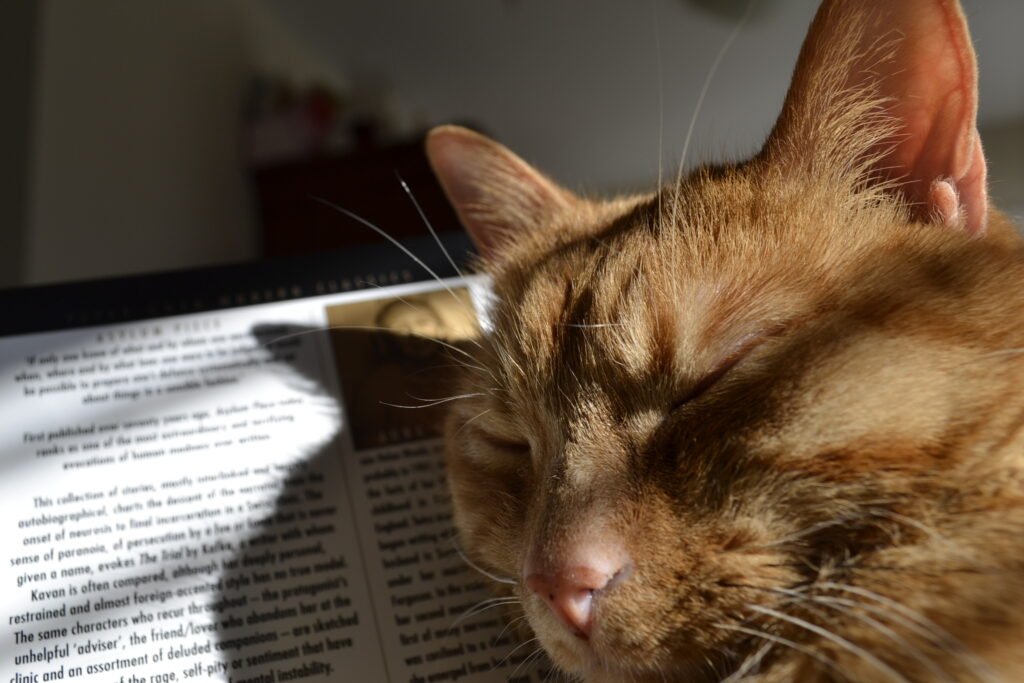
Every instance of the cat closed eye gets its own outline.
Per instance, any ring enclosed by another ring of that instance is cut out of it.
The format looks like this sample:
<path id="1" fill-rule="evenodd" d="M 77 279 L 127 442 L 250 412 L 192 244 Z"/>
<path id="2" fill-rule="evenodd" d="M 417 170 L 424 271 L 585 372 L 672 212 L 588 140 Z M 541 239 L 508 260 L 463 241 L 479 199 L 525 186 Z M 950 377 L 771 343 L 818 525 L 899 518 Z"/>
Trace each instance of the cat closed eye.
<path id="1" fill-rule="evenodd" d="M 767 331 L 747 335 L 734 345 L 732 350 L 711 372 L 706 374 L 684 394 L 682 398 L 673 403 L 670 412 L 674 412 L 694 402 L 704 395 L 715 385 L 719 382 L 735 367 L 769 339 L 779 336 L 789 326 L 781 325 L 775 325 Z"/>
<path id="2" fill-rule="evenodd" d="M 502 436 L 498 436 L 491 433 L 479 430 L 478 434 L 482 442 L 486 444 L 489 448 L 511 455 L 529 456 L 530 451 L 530 445 L 524 441 L 513 440 Z"/>

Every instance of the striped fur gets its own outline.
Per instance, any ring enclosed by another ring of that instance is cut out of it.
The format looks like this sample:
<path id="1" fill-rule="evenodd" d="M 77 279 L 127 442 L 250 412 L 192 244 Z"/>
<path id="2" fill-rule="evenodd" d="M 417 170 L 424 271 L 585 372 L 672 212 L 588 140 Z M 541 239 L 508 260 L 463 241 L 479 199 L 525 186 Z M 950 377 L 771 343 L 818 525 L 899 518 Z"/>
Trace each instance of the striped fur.
<path id="1" fill-rule="evenodd" d="M 487 205 L 487 221 L 500 226 L 482 265 L 494 281 L 493 325 L 465 370 L 448 422 L 448 468 L 461 544 L 471 559 L 489 572 L 518 581 L 527 553 L 552 553 L 582 534 L 604 533 L 626 544 L 636 572 L 599 599 L 597 627 L 589 644 L 573 638 L 519 582 L 500 587 L 519 599 L 531 628 L 558 667 L 592 681 L 1014 681 L 1024 679 L 1024 302 L 1024 251 L 1010 222 L 991 211 L 984 238 L 934 224 L 877 166 L 895 128 L 871 83 L 851 88 L 842 75 L 864 41 L 854 38 L 819 47 L 836 73 L 823 75 L 787 110 L 761 155 L 739 165 L 703 167 L 656 193 L 605 201 L 572 198 L 538 175 L 481 173 L 482 182 L 500 183 L 503 205 Z M 483 201 L 460 206 L 464 221 L 478 221 Z M 493 167 L 503 167 L 506 151 L 493 145 Z M 883 60 L 892 46 L 880 41 L 874 59 Z M 546 207 L 533 200 L 545 195 L 559 198 Z M 517 192 L 534 198 L 517 205 Z"/>

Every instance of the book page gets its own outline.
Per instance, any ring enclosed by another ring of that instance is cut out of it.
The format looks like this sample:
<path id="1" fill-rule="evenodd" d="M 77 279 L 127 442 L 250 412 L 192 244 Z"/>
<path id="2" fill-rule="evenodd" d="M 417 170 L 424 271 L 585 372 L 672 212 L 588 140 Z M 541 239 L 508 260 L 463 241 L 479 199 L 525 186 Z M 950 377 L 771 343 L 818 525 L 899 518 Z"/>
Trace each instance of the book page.
<path id="1" fill-rule="evenodd" d="M 105 327 L 0 339 L 0 401 L 7 421 L 0 434 L 3 468 L 0 496 L 7 542 L 0 580 L 7 646 L 0 657 L 0 670 L 11 681 L 82 679 L 166 681 L 211 677 L 230 681 L 344 680 L 541 680 L 528 659 L 537 653 L 508 634 L 497 609 L 473 614 L 470 608 L 490 595 L 480 577 L 462 561 L 451 540 L 450 517 L 435 422 L 391 417 L 380 387 L 391 382 L 383 358 L 353 394 L 338 357 L 338 343 L 319 331 L 336 311 L 367 306 L 378 313 L 390 301 L 423 295 L 437 284 L 374 290 Z M 397 348 L 418 352 L 404 337 Z M 471 301 L 462 290 L 460 308 Z"/>
<path id="2" fill-rule="evenodd" d="M 391 681 L 487 680 L 533 681 L 529 663 L 541 653 L 536 644 L 521 647 L 516 634 L 505 628 L 500 605 L 479 604 L 490 597 L 487 578 L 467 564 L 453 540 L 450 505 L 441 458 L 441 443 L 437 440 L 447 404 L 454 399 L 451 368 L 467 360 L 465 348 L 479 333 L 470 292 L 463 287 L 327 305 L 327 320 L 334 329 L 331 346 L 344 404 L 352 417 L 349 426 L 356 457 L 344 459 L 357 526 L 368 534 L 363 553 Z"/>

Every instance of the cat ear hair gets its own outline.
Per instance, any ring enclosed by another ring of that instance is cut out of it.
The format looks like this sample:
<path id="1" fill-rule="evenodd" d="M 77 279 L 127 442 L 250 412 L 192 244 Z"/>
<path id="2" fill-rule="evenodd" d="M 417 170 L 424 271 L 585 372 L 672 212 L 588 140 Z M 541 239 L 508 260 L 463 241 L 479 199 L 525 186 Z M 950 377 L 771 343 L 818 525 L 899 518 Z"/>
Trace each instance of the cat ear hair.
<path id="1" fill-rule="evenodd" d="M 841 137 L 844 126 L 831 126 L 827 119 L 842 116 L 831 104 L 851 104 L 850 92 L 871 93 L 882 104 L 894 133 L 865 151 L 877 180 L 894 185 L 911 206 L 914 218 L 960 227 L 973 236 L 984 233 L 987 211 L 986 166 L 976 125 L 977 103 L 977 79 L 976 62 L 964 16 L 957 0 L 826 0 L 816 15 L 802 49 L 780 118 L 767 146 L 791 155 L 823 139 Z M 862 110 L 860 122 L 848 119 L 845 124 L 856 127 L 873 114 Z"/>
<path id="2" fill-rule="evenodd" d="M 502 145 L 478 133 L 462 127 L 449 125 L 431 129 L 426 140 L 427 154 L 432 167 L 462 223 L 485 258 L 494 258 L 508 242 L 521 232 L 549 223 L 558 215 L 570 208 L 576 200 L 574 196 L 550 180 Z"/>

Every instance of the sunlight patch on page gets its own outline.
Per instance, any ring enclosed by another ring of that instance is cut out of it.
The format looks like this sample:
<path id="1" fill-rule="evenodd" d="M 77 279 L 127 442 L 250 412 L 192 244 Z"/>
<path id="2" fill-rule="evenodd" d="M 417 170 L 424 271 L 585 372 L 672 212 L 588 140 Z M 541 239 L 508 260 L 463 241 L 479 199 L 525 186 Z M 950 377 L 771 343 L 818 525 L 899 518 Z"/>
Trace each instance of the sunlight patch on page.
<path id="1" fill-rule="evenodd" d="M 382 404 L 440 399 L 458 347 L 479 334 L 471 312 L 485 290 L 478 279 L 404 285 L 109 326 L 0 339 L 0 400 L 7 422 L 0 432 L 0 501 L 9 544 L 0 574 L 11 651 L 0 662 L 0 671 L 8 680 L 29 672 L 99 681 L 135 674 L 154 680 L 206 677 L 239 680 L 292 680 L 303 678 L 407 681 L 413 676 L 500 682 L 522 661 L 497 612 L 458 618 L 488 594 L 484 582 L 460 560 L 454 547 L 437 426 L 440 404 L 408 410 Z"/>

